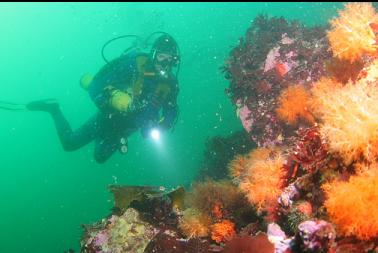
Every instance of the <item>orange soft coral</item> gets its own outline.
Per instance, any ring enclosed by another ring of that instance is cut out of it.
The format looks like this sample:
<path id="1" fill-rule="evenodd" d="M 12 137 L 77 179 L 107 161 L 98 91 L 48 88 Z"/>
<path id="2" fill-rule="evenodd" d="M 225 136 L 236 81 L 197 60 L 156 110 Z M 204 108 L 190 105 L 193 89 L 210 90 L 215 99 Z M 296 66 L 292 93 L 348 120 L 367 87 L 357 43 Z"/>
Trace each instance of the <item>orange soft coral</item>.
<path id="1" fill-rule="evenodd" d="M 301 201 L 297 203 L 295 208 L 301 213 L 307 216 L 311 216 L 313 211 L 312 208 L 312 204 L 308 201 Z"/>
<path id="2" fill-rule="evenodd" d="M 281 193 L 284 183 L 285 172 L 283 166 L 285 159 L 280 153 L 276 152 L 274 156 L 270 156 L 263 159 L 259 159 L 251 160 L 248 170 L 247 175 L 244 180 L 240 184 L 240 188 L 246 195 L 251 204 L 255 204 L 260 212 L 262 209 L 267 210 L 272 206 L 276 206 L 277 199 Z"/>
<path id="3" fill-rule="evenodd" d="M 295 85 L 291 86 L 282 91 L 282 92 L 278 99 L 278 106 L 276 110 L 277 116 L 282 120 L 286 122 L 291 125 L 297 124 L 300 119 L 304 120 L 309 123 L 314 123 L 314 119 L 312 115 L 308 110 L 308 104 L 310 96 L 309 92 L 305 89 L 303 85 Z"/>
<path id="4" fill-rule="evenodd" d="M 327 198 L 325 202 L 325 206 L 331 220 L 337 227 L 340 233 L 346 236 L 353 235 L 362 240 L 369 240 L 378 236 L 378 192 L 377 188 L 378 182 L 378 166 L 376 165 L 373 167 L 365 170 L 361 173 L 350 178 L 348 182 L 342 181 L 335 181 L 323 185 Z"/>
<path id="5" fill-rule="evenodd" d="M 261 160 L 265 160 L 274 155 L 277 152 L 273 149 L 267 148 L 257 148 L 253 150 L 247 155 L 248 163 L 250 163 L 254 161 Z"/>
<path id="6" fill-rule="evenodd" d="M 222 210 L 223 208 L 221 203 L 215 203 L 215 205 L 213 207 L 212 212 L 213 216 L 217 219 L 221 219 L 223 216 L 223 212 Z"/>
<path id="7" fill-rule="evenodd" d="M 187 209 L 183 212 L 183 216 L 179 219 L 179 225 L 178 225 L 180 229 L 187 238 L 192 238 L 205 237 L 209 235 L 209 227 L 211 223 L 210 217 L 205 216 L 207 215 L 201 214 L 198 210 L 190 208 L 188 209 Z"/>
<path id="8" fill-rule="evenodd" d="M 320 83 L 315 85 L 313 89 L 313 105 L 315 105 L 317 112 L 321 119 L 320 131 L 322 135 L 326 137 L 328 141 L 330 151 L 341 155 L 347 165 L 353 161 L 364 158 L 371 162 L 378 154 L 378 87 L 369 79 L 374 79 L 374 75 L 369 73 L 366 78 L 358 80 L 355 84 L 350 82 L 344 86 L 336 84 L 332 86 L 332 80 L 325 82 L 323 78 Z"/>
<path id="9" fill-rule="evenodd" d="M 309 102 L 309 107 L 311 111 L 317 119 L 321 118 L 322 114 L 326 109 L 325 105 L 327 104 L 326 101 L 335 94 L 343 87 L 342 83 L 341 83 L 335 80 L 337 79 L 322 77 L 321 79 L 316 82 L 313 86 L 311 90 L 311 98 Z"/>
<path id="10" fill-rule="evenodd" d="M 328 99 L 338 92 L 338 90 L 342 88 L 343 87 L 342 83 L 338 82 L 336 79 L 323 77 L 321 79 L 316 82 L 313 86 L 311 90 L 311 94 L 312 94 L 309 104 L 310 109 L 315 116 L 317 117 L 321 117 L 322 111 L 323 113 L 326 109 L 324 105 L 326 100 Z"/>
<path id="11" fill-rule="evenodd" d="M 265 148 L 259 148 L 251 151 L 246 155 L 238 155 L 230 162 L 228 166 L 230 178 L 231 177 L 236 184 L 240 183 L 246 175 L 249 162 L 251 161 L 258 160 L 263 160 L 267 159 L 271 155 L 273 151 L 271 149 Z"/>
<path id="12" fill-rule="evenodd" d="M 234 237 L 236 233 L 235 230 L 235 224 L 228 220 L 223 220 L 222 222 L 216 223 L 211 226 L 211 238 L 218 243 L 223 242 L 229 241 L 230 240 Z"/>
<path id="13" fill-rule="evenodd" d="M 370 55 L 375 54 L 377 49 L 376 41 L 376 37 L 371 25 L 378 23 L 378 16 L 376 13 L 374 8 L 371 3 L 350 3 L 345 5 L 345 9 L 339 12 L 339 17 L 335 18 L 331 20 L 331 29 L 327 34 L 334 56 L 352 62 L 359 59 L 365 54 Z"/>
<path id="14" fill-rule="evenodd" d="M 359 83 L 362 83 L 366 85 L 373 85 L 377 83 L 378 79 L 378 60 L 374 60 L 371 64 L 366 67 L 360 72 L 359 79 Z"/>
<path id="15" fill-rule="evenodd" d="M 229 174 L 234 180 L 236 182 L 240 181 L 240 180 L 245 173 L 246 168 L 247 164 L 247 160 L 245 156 L 239 155 L 238 155 L 234 157 L 234 158 L 229 164 L 228 166 Z"/>

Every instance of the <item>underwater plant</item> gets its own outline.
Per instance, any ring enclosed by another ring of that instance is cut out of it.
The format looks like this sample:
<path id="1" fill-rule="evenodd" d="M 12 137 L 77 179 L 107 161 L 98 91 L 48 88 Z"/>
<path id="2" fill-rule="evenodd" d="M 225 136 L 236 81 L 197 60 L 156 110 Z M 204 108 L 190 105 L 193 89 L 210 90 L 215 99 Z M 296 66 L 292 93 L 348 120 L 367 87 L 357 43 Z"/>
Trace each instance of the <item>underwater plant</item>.
<path id="1" fill-rule="evenodd" d="M 286 173 L 283 167 L 285 160 L 284 156 L 279 152 L 273 152 L 274 155 L 272 155 L 266 158 L 260 159 L 251 160 L 248 168 L 247 175 L 244 180 L 240 183 L 239 187 L 246 195 L 251 204 L 255 205 L 259 211 L 265 210 L 269 210 L 271 207 L 276 205 L 278 197 L 279 197 L 283 189 L 285 182 L 284 178 Z"/>
<path id="2" fill-rule="evenodd" d="M 287 211 L 285 210 L 279 209 L 282 213 L 279 222 L 288 234 L 293 235 L 297 232 L 298 232 L 298 225 L 302 222 L 306 220 L 309 220 L 312 216 L 312 205 L 309 201 L 305 201 L 301 200 L 294 204 L 292 208 L 288 209 Z"/>
<path id="3" fill-rule="evenodd" d="M 312 206 L 310 202 L 306 201 L 299 201 L 299 202 L 295 204 L 297 205 L 295 207 L 298 211 L 299 212 L 307 216 L 311 216 L 313 211 L 312 208 Z"/>
<path id="4" fill-rule="evenodd" d="M 295 209 L 293 209 L 287 214 L 286 215 L 282 222 L 282 226 L 285 231 L 286 232 L 290 235 L 294 235 L 298 230 L 298 225 L 302 222 L 309 219 L 309 217 L 299 212 Z"/>
<path id="5" fill-rule="evenodd" d="M 263 148 L 258 148 L 251 150 L 248 154 L 244 155 L 238 155 L 229 163 L 228 167 L 230 176 L 234 183 L 239 184 L 246 175 L 251 161 L 268 159 L 271 154 L 273 153 L 273 149 Z"/>
<path id="6" fill-rule="evenodd" d="M 278 99 L 278 106 L 276 109 L 276 111 L 278 118 L 291 125 L 296 125 L 301 120 L 311 124 L 315 122 L 314 118 L 309 110 L 308 104 L 310 99 L 310 94 L 303 85 L 291 85 L 282 91 Z"/>
<path id="7" fill-rule="evenodd" d="M 236 155 L 232 161 L 228 164 L 228 168 L 230 176 L 233 180 L 235 182 L 240 182 L 240 181 L 244 174 L 245 175 L 247 164 L 248 161 L 246 157 L 242 155 Z"/>
<path id="8" fill-rule="evenodd" d="M 360 83 L 364 83 L 366 85 L 376 85 L 378 80 L 378 60 L 374 60 L 361 71 L 359 77 L 360 77 L 359 81 Z"/>
<path id="9" fill-rule="evenodd" d="M 359 80 L 354 84 L 350 82 L 342 87 L 335 82 L 322 79 L 320 83 L 316 84 L 313 89 L 314 107 L 320 117 L 321 122 L 319 132 L 328 140 L 329 151 L 335 153 L 339 153 L 347 165 L 353 161 L 362 157 L 368 160 L 374 160 L 378 152 L 378 91 L 377 86 L 373 83 L 368 82 L 364 79 Z"/>
<path id="10" fill-rule="evenodd" d="M 326 142 L 319 132 L 317 125 L 313 127 L 307 128 L 300 128 L 298 131 L 298 135 L 295 140 L 293 149 L 290 157 L 295 161 L 301 165 L 303 169 L 310 172 L 314 171 L 323 165 L 326 161 L 328 151 L 327 147 Z"/>
<path id="11" fill-rule="evenodd" d="M 360 59 L 364 55 L 374 55 L 377 51 L 377 42 L 374 28 L 378 23 L 378 15 L 371 3 L 349 3 L 345 5 L 344 10 L 339 11 L 339 16 L 330 21 L 331 27 L 327 34 L 333 54 L 335 57 L 353 62 Z"/>
<path id="12" fill-rule="evenodd" d="M 343 60 L 337 57 L 333 57 L 333 58 L 326 62 L 326 69 L 327 75 L 331 78 L 335 79 L 336 81 L 344 84 L 348 82 L 349 81 L 355 82 L 357 79 L 359 74 L 363 68 L 364 66 L 364 62 L 360 59 L 356 59 L 355 61 L 351 62 L 347 60 Z"/>
<path id="13" fill-rule="evenodd" d="M 192 193 L 189 197 L 189 201 L 192 207 L 197 209 L 204 214 L 209 216 L 215 221 L 220 219 L 229 217 L 237 209 L 243 207 L 246 203 L 243 193 L 239 190 L 237 186 L 233 185 L 230 181 L 222 180 L 224 181 L 218 181 L 206 180 L 208 181 L 194 183 L 192 189 Z"/>
<path id="14" fill-rule="evenodd" d="M 276 150 L 269 148 L 256 148 L 247 154 L 247 158 L 249 163 L 253 162 L 254 161 L 261 160 L 265 160 L 274 155 L 276 151 Z"/>
<path id="15" fill-rule="evenodd" d="M 183 233 L 187 238 L 192 238 L 207 237 L 209 234 L 209 227 L 211 223 L 211 219 L 207 216 L 192 208 L 188 208 L 190 209 L 186 209 L 183 213 L 183 216 L 179 219 L 179 223 L 178 226 Z"/>
<path id="16" fill-rule="evenodd" d="M 377 189 L 378 181 L 378 165 L 375 164 L 360 170 L 362 172 L 352 176 L 346 181 L 335 180 L 322 186 L 326 194 L 326 200 L 324 205 L 331 220 L 337 227 L 338 232 L 345 236 L 355 236 L 361 240 L 369 240 L 378 236 L 378 193 Z"/>
<path id="17" fill-rule="evenodd" d="M 235 229 L 235 225 L 234 223 L 226 219 L 212 225 L 211 226 L 211 237 L 215 242 L 219 243 L 228 241 L 232 239 L 236 234 Z"/>

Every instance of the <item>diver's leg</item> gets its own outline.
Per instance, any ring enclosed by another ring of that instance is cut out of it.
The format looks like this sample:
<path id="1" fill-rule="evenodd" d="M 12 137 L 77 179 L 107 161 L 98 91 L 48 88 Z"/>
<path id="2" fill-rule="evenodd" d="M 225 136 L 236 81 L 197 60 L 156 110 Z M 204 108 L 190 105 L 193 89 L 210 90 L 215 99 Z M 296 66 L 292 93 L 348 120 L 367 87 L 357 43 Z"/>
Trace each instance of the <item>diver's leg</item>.
<path id="1" fill-rule="evenodd" d="M 95 140 L 95 151 L 94 156 L 95 160 L 99 163 L 103 163 L 106 162 L 119 147 L 121 137 L 117 135 L 109 135 Z"/>
<path id="2" fill-rule="evenodd" d="M 127 152 L 127 139 L 131 134 L 137 130 L 134 117 L 132 116 L 126 117 L 119 115 L 115 115 L 112 119 L 108 119 L 100 120 L 101 124 L 101 130 L 96 137 L 95 144 L 95 152 L 94 156 L 96 161 L 99 163 L 103 163 L 107 161 L 116 150 L 120 150 L 120 152 L 125 153 Z"/>
<path id="3" fill-rule="evenodd" d="M 69 123 L 65 117 L 60 109 L 51 112 L 51 115 L 54 121 L 58 134 L 61 143 L 65 151 L 73 151 L 78 149 L 89 143 L 90 141 L 94 140 L 98 132 L 99 127 L 98 124 L 98 118 L 96 114 L 91 118 L 79 128 L 73 132 Z"/>
<path id="4" fill-rule="evenodd" d="M 54 121 L 58 134 L 60 140 L 63 147 L 65 151 L 73 151 L 78 149 L 87 144 L 94 139 L 97 134 L 99 130 L 98 119 L 98 115 L 93 116 L 92 118 L 88 120 L 85 124 L 75 131 L 72 131 L 72 128 L 60 109 L 59 103 L 54 99 L 44 99 L 31 102 L 26 105 L 26 108 L 31 111 L 42 111 L 50 113 Z"/>

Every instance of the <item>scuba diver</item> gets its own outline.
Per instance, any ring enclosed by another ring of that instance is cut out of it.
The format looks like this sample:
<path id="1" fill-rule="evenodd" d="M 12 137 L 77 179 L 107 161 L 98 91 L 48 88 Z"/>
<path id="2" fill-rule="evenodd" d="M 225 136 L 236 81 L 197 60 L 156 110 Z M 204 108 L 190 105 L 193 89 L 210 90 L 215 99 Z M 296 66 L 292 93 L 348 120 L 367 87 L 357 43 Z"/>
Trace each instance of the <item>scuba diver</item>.
<path id="1" fill-rule="evenodd" d="M 128 148 L 128 137 L 140 128 L 143 137 L 147 137 L 152 129 L 166 130 L 172 128 L 177 120 L 178 114 L 177 96 L 179 91 L 178 83 L 175 74 L 171 71 L 179 65 L 179 49 L 175 40 L 168 33 L 163 33 L 155 40 L 149 53 L 134 51 L 124 54 L 103 66 L 91 80 L 84 83 L 91 98 L 99 109 L 97 113 L 75 131 L 73 131 L 56 101 L 47 99 L 35 101 L 26 104 L 26 108 L 31 111 L 41 111 L 49 113 L 52 117 L 56 127 L 60 141 L 65 151 L 74 151 L 94 140 L 95 144 L 94 158 L 99 163 L 105 163 L 117 149 L 122 153 L 126 153 Z"/>

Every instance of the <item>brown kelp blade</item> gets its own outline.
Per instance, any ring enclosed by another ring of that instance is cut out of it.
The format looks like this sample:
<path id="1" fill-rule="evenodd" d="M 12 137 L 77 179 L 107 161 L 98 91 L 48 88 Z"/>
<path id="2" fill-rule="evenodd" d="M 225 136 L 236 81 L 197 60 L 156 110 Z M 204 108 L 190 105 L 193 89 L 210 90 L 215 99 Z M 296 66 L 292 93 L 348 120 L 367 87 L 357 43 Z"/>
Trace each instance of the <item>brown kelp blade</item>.
<path id="1" fill-rule="evenodd" d="M 183 210 L 184 208 L 185 202 L 184 204 L 185 195 L 185 191 L 184 187 L 180 186 L 168 193 L 167 194 L 170 199 L 171 199 L 173 207 L 177 207 L 178 209 Z"/>
<path id="2" fill-rule="evenodd" d="M 114 204 L 115 208 L 119 208 L 120 210 L 124 211 L 128 208 L 132 201 L 136 200 L 140 200 L 147 196 L 156 194 L 159 190 L 160 189 L 156 187 L 144 186 L 112 185 L 111 184 L 108 188 L 114 195 Z"/>
<path id="3" fill-rule="evenodd" d="M 164 187 L 146 186 L 141 186 L 119 185 L 111 185 L 107 188 L 114 194 L 114 207 L 122 211 L 124 211 L 130 206 L 131 202 L 136 201 L 140 201 L 145 198 L 151 198 L 167 196 L 171 199 L 173 205 L 181 209 L 184 205 L 184 201 L 185 191 L 183 187 L 179 187 L 169 192 L 166 192 Z"/>

